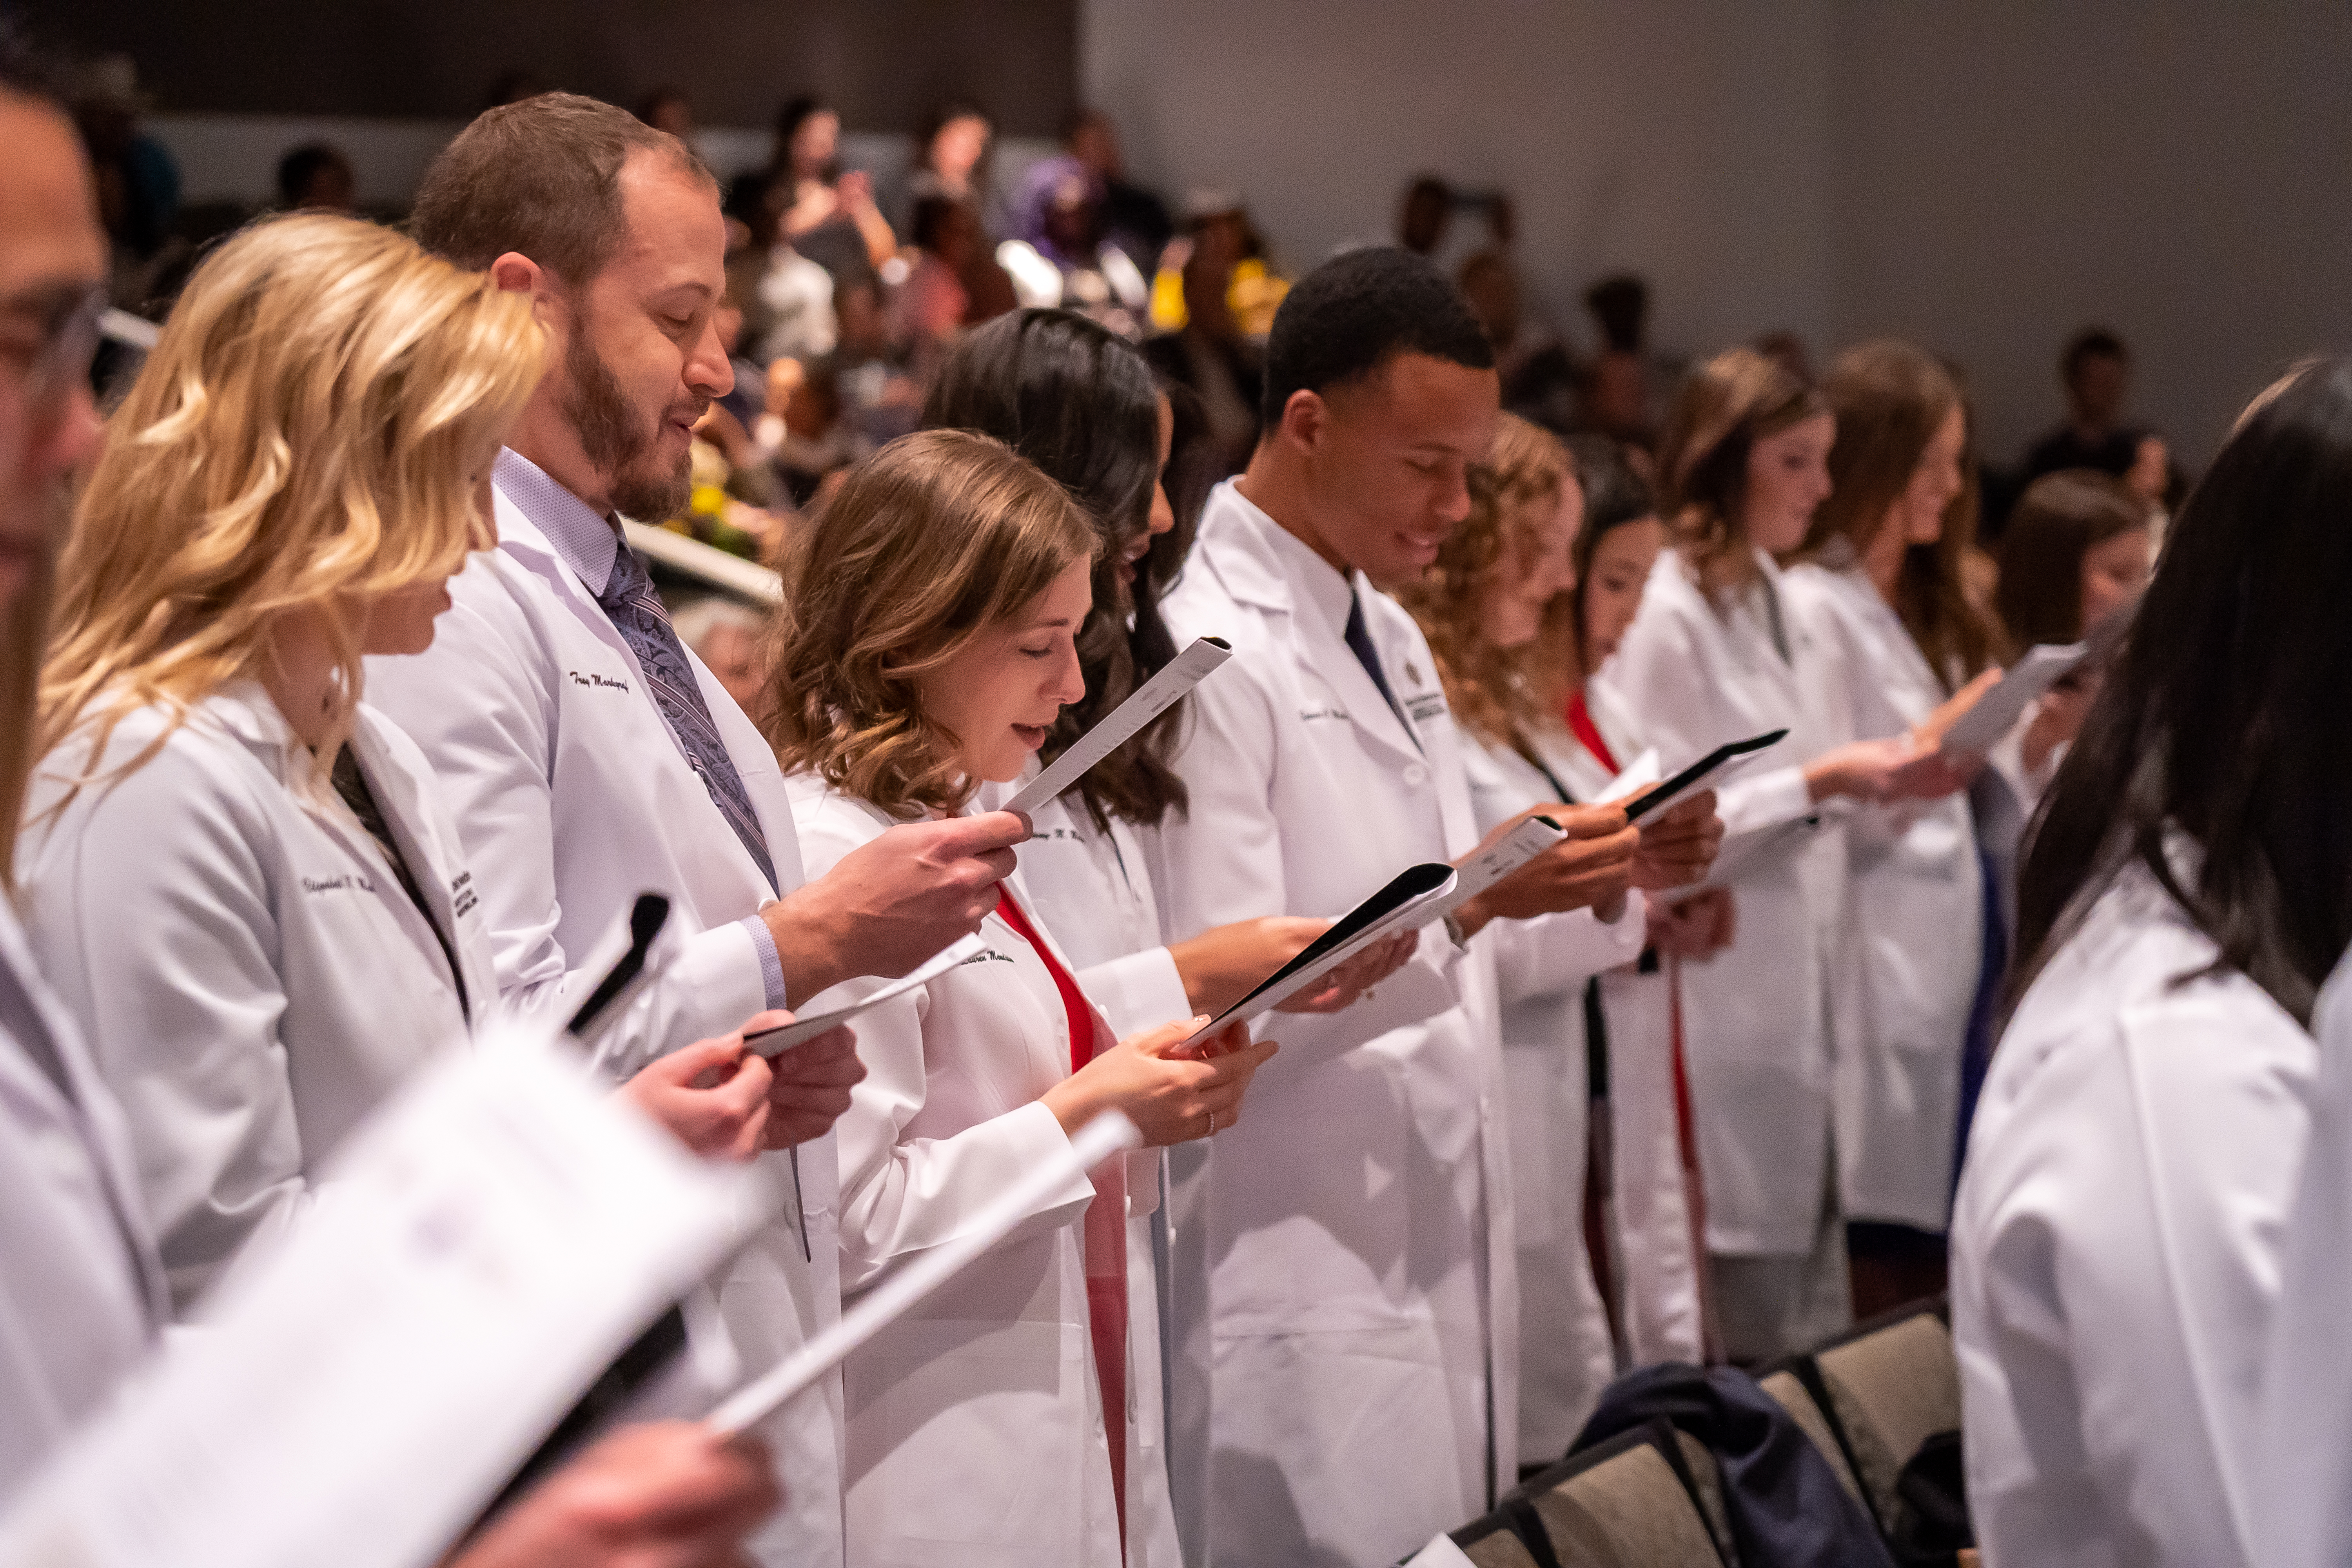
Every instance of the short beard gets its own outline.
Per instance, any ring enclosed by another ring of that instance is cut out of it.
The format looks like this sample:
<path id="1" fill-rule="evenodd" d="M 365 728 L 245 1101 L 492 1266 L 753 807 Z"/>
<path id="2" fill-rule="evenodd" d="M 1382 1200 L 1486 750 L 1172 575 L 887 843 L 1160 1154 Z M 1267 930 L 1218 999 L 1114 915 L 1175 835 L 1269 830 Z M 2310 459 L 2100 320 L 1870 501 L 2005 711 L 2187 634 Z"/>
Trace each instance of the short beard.
<path id="1" fill-rule="evenodd" d="M 608 480 L 610 502 L 614 512 L 632 520 L 656 524 L 684 512 L 690 490 L 690 454 L 682 454 L 672 471 L 664 474 L 647 464 L 659 427 L 651 429 L 628 401 L 617 378 L 589 344 L 585 323 L 574 313 L 564 354 L 565 387 L 562 405 L 593 468 Z"/>

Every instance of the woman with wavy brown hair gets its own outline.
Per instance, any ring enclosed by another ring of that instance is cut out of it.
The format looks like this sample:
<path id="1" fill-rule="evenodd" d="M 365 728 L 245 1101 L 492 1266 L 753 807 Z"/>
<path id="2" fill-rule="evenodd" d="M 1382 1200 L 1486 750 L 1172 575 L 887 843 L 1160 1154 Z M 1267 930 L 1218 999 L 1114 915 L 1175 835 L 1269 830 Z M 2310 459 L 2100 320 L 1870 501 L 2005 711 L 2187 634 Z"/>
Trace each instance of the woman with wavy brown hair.
<path id="1" fill-rule="evenodd" d="M 1605 679 L 1673 769 L 1726 742 L 1775 730 L 1788 734 L 1719 791 L 1727 839 L 1714 879 L 1733 891 L 1737 930 L 1729 948 L 1683 968 L 1685 1039 L 1706 1191 L 1711 1276 L 1727 1352 L 1737 1361 L 1766 1361 L 1835 1332 L 1850 1317 L 1832 1115 L 1831 1079 L 1856 1031 L 1844 840 L 1828 803 L 1887 799 L 1906 788 L 1915 749 L 1907 740 L 1849 741 L 1820 667 L 1829 652 L 1789 605 L 1775 557 L 1798 547 L 1832 486 L 1828 464 L 1837 422 L 1822 393 L 1782 363 L 1742 347 L 1699 366 L 1684 388 L 1660 458 L 1672 547 L 1654 566 L 1641 606 Z"/>
<path id="2" fill-rule="evenodd" d="M 1605 1242 L 1616 1215 L 1599 1215 L 1598 1249 L 1587 1243 L 1586 1185 L 1595 1149 L 1587 1115 L 1594 1087 L 1611 1082 L 1613 1037 L 1590 1026 L 1601 1005 L 1598 975 L 1636 963 L 1645 946 L 1648 906 L 1637 891 L 1612 909 L 1585 910 L 1494 926 L 1521 1301 L 1519 1464 L 1540 1467 L 1566 1451 L 1624 1360 L 1664 1359 L 1633 1344 L 1622 1264 Z M 1456 721 L 1468 742 L 1463 756 L 1479 832 L 1491 834 L 1533 807 L 1543 807 L 1573 833 L 1615 831 L 1622 811 L 1572 791 L 1554 764 L 1567 747 L 1549 700 L 1556 685 L 1537 671 L 1546 610 L 1574 585 L 1573 552 L 1585 509 L 1569 454 L 1549 432 L 1507 414 L 1471 483 L 1471 510 L 1423 578 L 1399 595 L 1423 627 Z M 1635 889 L 1683 888 L 1704 879 L 1721 833 L 1711 794 L 1703 794 L 1643 825 L 1633 878 Z M 1673 1128 L 1671 1106 L 1643 1106 L 1630 1120 L 1652 1131 Z M 1612 1158 L 1596 1190 L 1612 1192 L 1620 1164 Z M 1633 1081 L 1664 1085 L 1667 1075 L 1635 1072 Z M 1655 1167 L 1642 1161 L 1645 1185 Z"/>
<path id="3" fill-rule="evenodd" d="M 1097 527 L 1061 487 L 995 440 L 963 431 L 928 430 L 892 444 L 859 466 L 793 544 L 775 635 L 770 733 L 785 771 L 807 869 L 816 876 L 896 822 L 968 810 L 983 784 L 1019 778 L 1066 706 L 1086 694 L 1076 636 L 1088 615 Z M 852 1564 L 905 1562 L 915 1542 L 1018 1547 L 1029 1563 L 1108 1567 L 1153 1554 L 1129 1534 L 1132 1422 L 1127 1237 L 1129 1163 L 1117 1162 L 1054 1193 L 1004 1244 L 847 1362 L 846 1542 Z M 1252 1072 L 1273 1048 L 1229 1030 L 1202 1060 L 1170 1055 L 1198 1024 L 1181 1017 L 1119 1039 L 1084 990 L 1016 871 L 982 930 L 983 953 L 859 1019 L 860 1052 L 870 1072 L 839 1128 L 841 1270 L 845 1298 L 869 1291 L 910 1255 L 946 1240 L 1006 1181 L 1066 1150 L 1069 1134 L 1102 1110 L 1124 1110 L 1155 1147 L 1202 1137 L 1232 1125 Z M 1138 1205 L 1157 1191 L 1155 1157 L 1135 1163 Z"/>

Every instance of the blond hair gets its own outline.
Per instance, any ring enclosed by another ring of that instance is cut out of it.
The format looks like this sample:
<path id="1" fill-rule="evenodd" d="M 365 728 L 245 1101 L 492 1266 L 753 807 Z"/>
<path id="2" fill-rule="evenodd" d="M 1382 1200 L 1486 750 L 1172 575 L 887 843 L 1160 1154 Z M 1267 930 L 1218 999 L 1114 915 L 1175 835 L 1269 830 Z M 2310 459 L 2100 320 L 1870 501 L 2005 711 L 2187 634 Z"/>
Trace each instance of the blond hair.
<path id="1" fill-rule="evenodd" d="M 113 416 L 59 564 L 55 626 L 40 687 L 40 748 L 47 752 L 85 723 L 95 727 L 94 758 L 125 714 L 160 705 L 171 721 L 128 767 L 148 761 L 191 708 L 233 679 L 259 673 L 278 619 L 297 608 L 322 612 L 341 677 L 317 762 L 323 773 L 347 734 L 362 684 L 361 636 L 350 603 L 459 570 L 467 553 L 495 542 L 474 492 L 506 427 L 539 383 L 545 346 L 527 298 L 432 257 L 395 232 L 349 217 L 299 213 L 254 225 L 229 239 L 194 272 L 127 398 Z"/>
<path id="2" fill-rule="evenodd" d="M 1510 550 L 1526 551 L 1558 508 L 1575 475 L 1570 457 L 1556 437 L 1519 416 L 1505 414 L 1489 449 L 1470 472 L 1471 508 L 1464 522 L 1445 540 L 1430 569 L 1399 594 L 1424 631 L 1452 710 L 1469 731 L 1490 743 L 1523 745 L 1527 729 L 1540 717 L 1546 683 L 1534 679 L 1538 646 L 1507 649 L 1496 647 L 1486 635 L 1483 612 L 1484 591 Z"/>
<path id="3" fill-rule="evenodd" d="M 1066 490 L 1002 443 L 975 433 L 938 428 L 902 437 L 856 466 L 817 517 L 799 531 L 783 563 L 784 592 L 772 642 L 768 734 L 786 772 L 812 771 L 835 789 L 898 816 L 960 809 L 977 786 L 956 761 L 961 740 L 925 711 L 918 683 L 1045 592 L 1074 563 L 1091 562 L 1100 533 Z"/>

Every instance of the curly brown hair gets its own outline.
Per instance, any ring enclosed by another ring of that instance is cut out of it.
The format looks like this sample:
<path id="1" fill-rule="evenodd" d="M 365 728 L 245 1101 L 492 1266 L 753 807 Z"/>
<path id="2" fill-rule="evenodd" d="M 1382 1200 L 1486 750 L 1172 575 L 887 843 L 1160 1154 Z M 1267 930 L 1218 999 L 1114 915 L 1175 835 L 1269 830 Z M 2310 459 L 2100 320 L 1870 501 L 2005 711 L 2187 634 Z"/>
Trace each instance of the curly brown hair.
<path id="1" fill-rule="evenodd" d="M 785 772 L 813 771 L 836 790 L 902 817 L 961 809 L 976 786 L 956 762 L 961 740 L 925 712 L 917 682 L 1046 590 L 1075 562 L 1090 562 L 1099 546 L 1098 531 L 1067 491 L 999 441 L 969 431 L 922 431 L 891 443 L 850 470 L 840 489 L 793 542 L 783 563 L 784 595 L 772 631 L 768 736 Z"/>
<path id="2" fill-rule="evenodd" d="M 1481 592 L 1511 547 L 1529 542 L 1540 523 L 1556 510 L 1575 473 L 1569 455 L 1556 437 L 1521 417 L 1505 414 L 1487 453 L 1470 473 L 1471 509 L 1465 521 L 1448 537 L 1429 570 L 1399 595 L 1423 629 L 1455 718 L 1474 735 L 1491 743 L 1521 745 L 1526 728 L 1541 715 L 1544 684 L 1531 678 L 1532 648 L 1498 649 L 1485 635 Z"/>

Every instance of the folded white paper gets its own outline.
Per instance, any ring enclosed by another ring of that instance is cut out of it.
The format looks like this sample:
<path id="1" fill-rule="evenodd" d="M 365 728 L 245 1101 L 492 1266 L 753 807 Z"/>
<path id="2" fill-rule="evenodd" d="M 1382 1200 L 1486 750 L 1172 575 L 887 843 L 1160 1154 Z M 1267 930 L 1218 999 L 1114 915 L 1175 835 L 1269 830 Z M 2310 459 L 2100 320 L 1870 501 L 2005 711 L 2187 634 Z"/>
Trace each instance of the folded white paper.
<path id="1" fill-rule="evenodd" d="M 999 808 L 1029 815 L 1076 784 L 1088 770 L 1177 701 L 1231 657 L 1230 647 L 1221 639 L 1202 637 L 1192 643 Z"/>
<path id="2" fill-rule="evenodd" d="M 1414 928 L 1423 928 L 1444 918 L 1469 899 L 1497 883 L 1567 837 L 1565 831 L 1555 822 L 1538 814 L 1523 820 L 1500 840 L 1455 863 L 1456 877 L 1452 889 L 1419 907 L 1412 916 Z"/>
<path id="3" fill-rule="evenodd" d="M 437 1560 L 615 1352 L 738 1243 L 736 1222 L 757 1204 L 745 1173 L 706 1165 L 582 1076 L 576 1055 L 533 1034 L 440 1059 L 350 1139 L 328 1168 L 338 1187 L 335 1223 L 297 1228 L 274 1250 L 247 1259 L 202 1308 L 204 1321 L 29 1487 L 0 1529 L 0 1564 L 74 1563 L 87 1568 L 407 1568 Z"/>
<path id="4" fill-rule="evenodd" d="M 1184 1041 L 1185 1046 L 1212 1036 L 1233 1024 L 1255 1019 L 1318 980 L 1371 942 L 1402 929 L 1412 929 L 1417 914 L 1454 888 L 1457 874 L 1451 865 L 1433 862 L 1411 866 L 1339 920 L 1288 963 Z"/>
<path id="5" fill-rule="evenodd" d="M 721 1435 L 732 1436 L 758 1424 L 812 1385 L 886 1326 L 898 1320 L 999 1242 L 1076 1173 L 1090 1171 L 1112 1156 L 1142 1146 L 1141 1133 L 1123 1113 L 1112 1111 L 1098 1115 L 1071 1138 L 1066 1153 L 1044 1163 L 1003 1191 L 961 1227 L 955 1237 L 916 1257 L 867 1293 L 834 1325 L 724 1402 L 708 1421 Z"/>
<path id="6" fill-rule="evenodd" d="M 2035 645 L 2008 668 L 2001 679 L 1951 725 L 1941 740 L 1938 751 L 1945 754 L 1986 755 L 2022 715 L 2027 707 L 2081 661 L 2088 648 L 2085 643 L 2063 645 Z"/>
<path id="7" fill-rule="evenodd" d="M 831 1029 L 887 1001 L 937 978 L 986 950 L 984 941 L 976 933 L 959 940 L 904 976 L 869 993 L 852 1005 L 821 1014 L 796 1018 L 793 1024 L 745 1036 L 745 1044 L 758 1054 L 772 1057 Z"/>
<path id="8" fill-rule="evenodd" d="M 1445 1534 L 1439 1534 L 1403 1564 L 1403 1568 L 1474 1568 L 1473 1560 Z"/>

